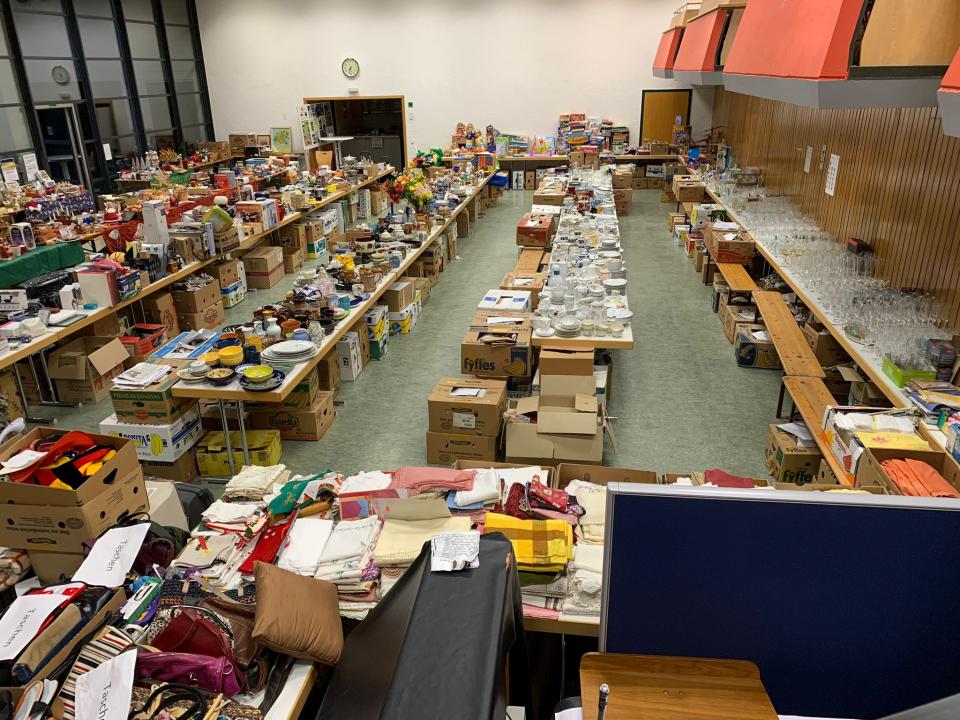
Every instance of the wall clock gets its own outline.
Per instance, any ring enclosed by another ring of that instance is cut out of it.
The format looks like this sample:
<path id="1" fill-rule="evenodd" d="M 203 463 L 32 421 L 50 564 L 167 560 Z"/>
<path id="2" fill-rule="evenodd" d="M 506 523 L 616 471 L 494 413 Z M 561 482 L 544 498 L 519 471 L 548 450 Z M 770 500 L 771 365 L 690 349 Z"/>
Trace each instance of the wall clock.
<path id="1" fill-rule="evenodd" d="M 360 68 L 358 61 L 353 58 L 347 58 L 343 60 L 341 67 L 343 73 L 347 78 L 352 79 L 356 78 L 359 74 Z"/>
<path id="2" fill-rule="evenodd" d="M 62 65 L 56 65 L 52 67 L 51 72 L 52 79 L 59 85 L 65 85 L 69 84 L 71 77 L 67 68 Z"/>

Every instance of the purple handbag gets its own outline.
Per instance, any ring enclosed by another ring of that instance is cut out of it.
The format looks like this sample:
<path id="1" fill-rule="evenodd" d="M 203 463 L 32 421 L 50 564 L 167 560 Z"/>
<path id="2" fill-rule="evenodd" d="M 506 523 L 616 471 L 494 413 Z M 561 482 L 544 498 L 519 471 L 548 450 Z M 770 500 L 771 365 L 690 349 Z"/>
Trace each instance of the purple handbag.
<path id="1" fill-rule="evenodd" d="M 150 653 L 141 651 L 137 658 L 135 674 L 136 679 L 185 684 L 232 696 L 241 690 L 237 671 L 231 660 L 225 657 L 210 657 L 196 654 L 165 652 Z"/>

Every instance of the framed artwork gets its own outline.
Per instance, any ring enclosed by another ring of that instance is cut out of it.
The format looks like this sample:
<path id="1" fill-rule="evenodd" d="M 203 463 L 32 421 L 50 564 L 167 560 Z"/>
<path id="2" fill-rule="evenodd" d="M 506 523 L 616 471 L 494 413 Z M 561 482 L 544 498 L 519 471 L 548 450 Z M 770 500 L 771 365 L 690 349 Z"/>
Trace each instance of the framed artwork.
<path id="1" fill-rule="evenodd" d="M 270 135 L 262 134 L 258 134 L 256 137 L 257 141 L 257 145 L 259 149 L 264 150 L 270 150 L 271 148 L 272 140 Z"/>
<path id="2" fill-rule="evenodd" d="M 292 153 L 292 127 L 270 127 L 271 146 L 273 151 L 279 153 Z"/>

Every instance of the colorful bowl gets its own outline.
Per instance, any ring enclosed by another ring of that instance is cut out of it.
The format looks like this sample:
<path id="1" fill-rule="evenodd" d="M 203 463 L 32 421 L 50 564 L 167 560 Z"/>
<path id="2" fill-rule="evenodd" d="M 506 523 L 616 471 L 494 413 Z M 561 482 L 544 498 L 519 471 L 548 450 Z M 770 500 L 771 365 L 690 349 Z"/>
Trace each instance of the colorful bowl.
<path id="1" fill-rule="evenodd" d="M 217 368 L 208 373 L 206 380 L 216 386 L 223 386 L 228 384 L 233 381 L 236 376 L 235 371 L 231 368 Z"/>
<path id="2" fill-rule="evenodd" d="M 242 375 L 252 382 L 257 383 L 265 382 L 273 375 L 274 371 L 272 367 L 265 365 L 255 365 L 245 369 Z"/>
<path id="3" fill-rule="evenodd" d="M 219 366 L 220 361 L 220 356 L 219 351 L 214 350 L 202 354 L 199 359 L 204 362 L 208 366 L 212 368 Z"/>
<path id="4" fill-rule="evenodd" d="M 223 347 L 219 352 L 220 364 L 227 367 L 234 367 L 241 364 L 243 361 L 244 356 L 242 347 L 238 346 Z"/>

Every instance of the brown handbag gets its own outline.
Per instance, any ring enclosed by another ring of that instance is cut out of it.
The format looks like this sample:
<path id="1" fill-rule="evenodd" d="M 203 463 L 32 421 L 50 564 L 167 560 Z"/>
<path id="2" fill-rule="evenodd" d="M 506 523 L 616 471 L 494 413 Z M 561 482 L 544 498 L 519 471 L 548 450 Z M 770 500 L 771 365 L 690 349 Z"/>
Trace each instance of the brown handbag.
<path id="1" fill-rule="evenodd" d="M 259 640 L 253 638 L 252 633 L 255 620 L 255 606 L 244 605 L 217 597 L 211 597 L 203 599 L 199 606 L 215 613 L 229 622 L 232 634 L 234 656 L 238 665 L 245 670 L 255 661 L 262 651 L 262 645 Z"/>
<path id="2" fill-rule="evenodd" d="M 198 608 L 189 608 L 185 607 L 175 611 L 170 621 L 162 631 L 153 638 L 151 645 L 163 652 L 185 653 L 203 655 L 210 657 L 225 657 L 234 663 L 234 657 L 230 635 L 226 628 L 220 627 L 219 620 L 210 620 L 211 611 Z"/>

